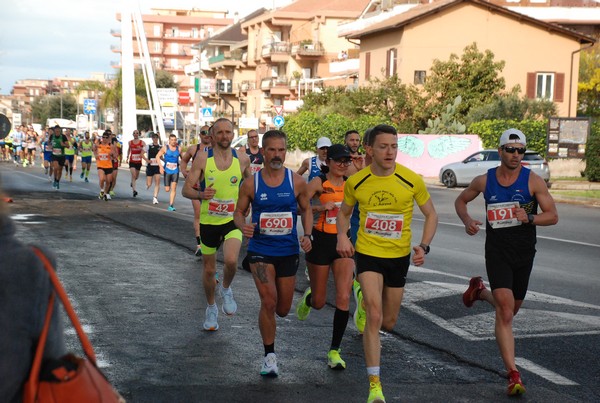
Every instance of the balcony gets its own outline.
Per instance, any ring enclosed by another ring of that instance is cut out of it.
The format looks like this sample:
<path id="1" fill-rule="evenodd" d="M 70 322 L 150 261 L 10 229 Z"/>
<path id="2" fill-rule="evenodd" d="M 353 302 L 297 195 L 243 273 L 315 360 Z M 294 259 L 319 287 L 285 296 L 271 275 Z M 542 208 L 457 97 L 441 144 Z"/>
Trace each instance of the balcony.
<path id="1" fill-rule="evenodd" d="M 326 55 L 326 52 L 321 42 L 314 42 L 307 40 L 302 41 L 293 43 L 291 47 L 291 54 L 297 58 L 316 58 L 321 57 Z"/>
<path id="2" fill-rule="evenodd" d="M 111 29 L 110 32 L 111 35 L 115 37 L 121 37 L 121 33 L 120 29 Z"/>
<path id="3" fill-rule="evenodd" d="M 209 58 L 208 63 L 211 68 L 230 67 L 240 68 L 244 67 L 244 63 L 242 59 L 243 54 L 241 50 L 235 50 L 233 51 L 228 51 L 218 55 Z"/>
<path id="4" fill-rule="evenodd" d="M 249 91 L 256 89 L 256 82 L 247 80 L 243 80 L 239 85 L 239 91 L 242 93 L 246 93 Z"/>
<path id="5" fill-rule="evenodd" d="M 264 45 L 262 48 L 261 56 L 264 58 L 269 59 L 273 62 L 285 62 L 289 60 L 290 54 L 290 46 L 289 42 L 277 42 L 272 44 Z"/>
<path id="6" fill-rule="evenodd" d="M 279 76 L 275 77 L 267 78 L 261 80 L 261 90 L 265 91 L 269 91 L 273 95 L 290 95 L 290 82 L 287 76 Z"/>
<path id="7" fill-rule="evenodd" d="M 121 46 L 119 45 L 111 45 L 110 48 L 113 53 L 121 53 Z"/>

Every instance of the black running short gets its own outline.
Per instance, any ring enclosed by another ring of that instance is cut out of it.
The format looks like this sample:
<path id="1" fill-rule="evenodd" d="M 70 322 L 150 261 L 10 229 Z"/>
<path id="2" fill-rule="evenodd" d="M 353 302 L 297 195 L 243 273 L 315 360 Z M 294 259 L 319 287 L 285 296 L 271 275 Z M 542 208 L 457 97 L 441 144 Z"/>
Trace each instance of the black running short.
<path id="1" fill-rule="evenodd" d="M 113 168 L 97 168 L 97 169 L 102 171 L 106 174 L 104 175 L 109 175 L 113 173 Z"/>
<path id="2" fill-rule="evenodd" d="M 274 266 L 277 278 L 292 277 L 296 275 L 299 264 L 299 256 L 298 254 L 286 256 L 268 256 L 249 251 L 247 255 L 248 262 L 250 266 L 257 263 L 269 264 Z"/>
<path id="3" fill-rule="evenodd" d="M 171 174 L 165 172 L 163 177 L 164 185 L 165 187 L 169 187 L 172 183 L 177 183 L 179 178 L 179 173 L 175 173 Z"/>
<path id="4" fill-rule="evenodd" d="M 337 234 L 330 234 L 319 231 L 313 228 L 312 233 L 313 238 L 312 245 L 312 249 L 305 256 L 307 262 L 317 265 L 328 265 L 333 264 L 334 260 L 342 258 L 336 251 L 337 241 Z"/>
<path id="5" fill-rule="evenodd" d="M 65 164 L 65 156 L 60 156 L 52 155 L 52 159 L 53 163 L 55 160 L 60 166 L 64 166 Z"/>
<path id="6" fill-rule="evenodd" d="M 129 168 L 134 168 L 139 171 L 141 170 L 142 164 L 140 161 L 139 163 L 133 162 L 129 162 Z"/>
<path id="7" fill-rule="evenodd" d="M 160 175 L 160 170 L 159 166 L 151 165 L 147 165 L 146 168 L 146 175 L 147 177 L 151 177 L 155 175 Z"/>
<path id="8" fill-rule="evenodd" d="M 486 245 L 485 257 L 486 261 L 486 270 L 491 289 L 507 288 L 512 290 L 515 300 L 524 300 L 528 287 L 529 280 L 533 265 L 536 250 L 533 248 L 528 252 L 521 251 L 518 253 L 511 249 L 502 247 L 490 247 Z"/>
<path id="9" fill-rule="evenodd" d="M 379 273 L 383 275 L 384 285 L 390 287 L 403 288 L 406 282 L 406 278 L 410 264 L 410 254 L 397 258 L 383 258 L 365 255 L 355 251 L 356 268 L 357 274 L 368 271 L 371 271 Z"/>

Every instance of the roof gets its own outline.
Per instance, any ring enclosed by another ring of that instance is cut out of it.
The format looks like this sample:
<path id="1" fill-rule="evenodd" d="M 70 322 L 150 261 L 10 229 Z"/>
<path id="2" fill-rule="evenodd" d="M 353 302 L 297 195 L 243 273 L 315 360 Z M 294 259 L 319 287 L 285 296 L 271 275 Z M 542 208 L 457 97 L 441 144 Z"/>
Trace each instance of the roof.
<path id="1" fill-rule="evenodd" d="M 314 12 L 314 14 L 319 14 L 325 11 L 357 12 L 357 16 L 365 9 L 371 0 L 297 0 L 287 6 L 280 8 L 279 11 L 290 12 Z"/>
<path id="2" fill-rule="evenodd" d="M 236 23 L 228 27 L 221 30 L 212 36 L 198 43 L 198 46 L 202 47 L 211 45 L 224 44 L 232 44 L 246 41 L 248 35 L 242 32 L 241 24 L 248 19 L 254 18 L 267 12 L 266 8 L 260 8 L 241 19 Z"/>
<path id="3" fill-rule="evenodd" d="M 575 31 L 560 26 L 555 24 L 542 21 L 511 10 L 501 6 L 495 5 L 484 0 L 437 0 L 431 3 L 419 5 L 403 13 L 391 17 L 380 22 L 375 23 L 345 36 L 349 39 L 359 39 L 363 37 L 391 30 L 395 30 L 419 21 L 439 12 L 444 11 L 465 3 L 484 8 L 490 11 L 516 20 L 525 22 L 545 30 L 570 37 L 581 43 L 594 43 L 595 39 Z"/>

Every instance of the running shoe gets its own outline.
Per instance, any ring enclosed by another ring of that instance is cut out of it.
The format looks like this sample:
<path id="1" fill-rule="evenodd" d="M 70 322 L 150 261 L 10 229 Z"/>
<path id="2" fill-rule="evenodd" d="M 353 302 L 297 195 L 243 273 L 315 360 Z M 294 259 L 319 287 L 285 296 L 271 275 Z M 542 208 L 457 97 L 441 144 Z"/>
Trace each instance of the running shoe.
<path id="1" fill-rule="evenodd" d="M 214 331 L 218 330 L 219 326 L 217 321 L 218 315 L 218 310 L 216 306 L 212 307 L 207 307 L 206 309 L 205 316 L 206 314 L 205 320 L 203 326 L 204 330 L 210 331 Z"/>
<path id="2" fill-rule="evenodd" d="M 80 179 L 83 179 L 84 177 L 84 173 L 83 171 L 80 175 Z"/>
<path id="3" fill-rule="evenodd" d="M 105 194 L 105 200 L 111 200 L 112 198 L 110 194 Z"/>
<path id="4" fill-rule="evenodd" d="M 135 198 L 138 194 L 138 192 L 134 190 L 133 193 L 133 197 Z"/>
<path id="5" fill-rule="evenodd" d="M 369 391 L 369 395 L 367 403 L 385 403 L 385 398 L 382 392 L 382 389 L 379 377 L 380 376 L 370 375 L 369 378 L 370 387 Z"/>
<path id="6" fill-rule="evenodd" d="M 227 315 L 232 316 L 237 310 L 237 304 L 233 296 L 231 286 L 226 291 L 221 285 L 220 290 L 220 294 L 223 299 L 222 312 Z"/>
<path id="7" fill-rule="evenodd" d="M 115 192 L 111 190 L 109 193 L 110 196 L 115 197 L 116 196 Z"/>
<path id="8" fill-rule="evenodd" d="M 60 186 L 60 181 L 56 181 L 56 189 L 59 190 Z"/>
<path id="9" fill-rule="evenodd" d="M 151 202 L 155 205 L 159 203 L 157 198 L 155 197 L 153 197 L 153 202 Z"/>
<path id="10" fill-rule="evenodd" d="M 327 356 L 328 360 L 328 365 L 331 369 L 338 370 L 342 370 L 346 368 L 346 364 L 344 360 L 342 359 L 338 350 L 333 349 L 328 352 Z"/>
<path id="11" fill-rule="evenodd" d="M 102 190 L 99 194 L 98 198 L 102 200 L 103 198 L 104 200 L 104 193 Z"/>
<path id="12" fill-rule="evenodd" d="M 268 353 L 264 358 L 260 373 L 261 376 L 270 377 L 278 377 L 278 371 L 276 355 L 273 353 Z"/>
<path id="13" fill-rule="evenodd" d="M 521 379 L 519 371 L 515 370 L 508 371 L 509 384 L 508 385 L 507 394 L 511 396 L 525 394 L 526 390 Z"/>
<path id="14" fill-rule="evenodd" d="M 201 245 L 199 245 L 201 244 L 197 245 L 197 248 L 195 252 L 195 256 L 199 256 L 198 257 L 202 256 L 202 254 Z"/>
<path id="15" fill-rule="evenodd" d="M 311 289 L 309 286 L 305 291 L 301 299 L 298 303 L 296 307 L 296 315 L 298 319 L 302 321 L 306 320 L 311 310 L 311 307 L 307 306 L 306 299 L 309 294 L 311 294 Z"/>
<path id="16" fill-rule="evenodd" d="M 175 207 L 172 205 L 171 204 L 168 208 L 168 211 L 176 211 Z"/>
<path id="17" fill-rule="evenodd" d="M 87 177 L 85 179 L 86 184 L 87 183 L 89 183 L 89 181 Z"/>
<path id="18" fill-rule="evenodd" d="M 353 292 L 355 299 L 356 306 L 355 311 L 353 317 L 354 323 L 358 331 L 362 334 L 364 330 L 366 322 L 366 313 L 364 309 L 363 302 L 363 297 L 359 281 L 354 280 L 353 287 Z"/>
<path id="19" fill-rule="evenodd" d="M 475 301 L 479 300 L 480 298 L 481 291 L 486 289 L 481 276 L 471 277 L 468 288 L 463 294 L 463 302 L 466 307 L 472 307 Z"/>

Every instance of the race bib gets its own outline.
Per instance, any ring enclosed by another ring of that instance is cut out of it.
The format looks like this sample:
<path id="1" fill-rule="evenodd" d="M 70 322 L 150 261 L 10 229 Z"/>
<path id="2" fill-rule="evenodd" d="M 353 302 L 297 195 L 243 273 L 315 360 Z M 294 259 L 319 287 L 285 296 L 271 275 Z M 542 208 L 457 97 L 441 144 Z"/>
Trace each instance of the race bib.
<path id="1" fill-rule="evenodd" d="M 262 164 L 250 164 L 250 170 L 251 174 L 253 174 L 259 172 L 262 167 Z"/>
<path id="2" fill-rule="evenodd" d="M 62 153 L 62 149 L 60 148 L 53 148 L 52 151 L 53 155 L 61 155 Z"/>
<path id="3" fill-rule="evenodd" d="M 209 202 L 208 207 L 208 214 L 215 217 L 232 217 L 235 209 L 235 201 L 232 199 L 227 200 L 217 199 L 212 198 Z"/>
<path id="4" fill-rule="evenodd" d="M 293 217 L 291 212 L 279 212 L 269 213 L 265 212 L 260 214 L 259 222 L 260 234 L 277 236 L 282 235 L 288 235 L 292 233 L 293 227 Z"/>
<path id="5" fill-rule="evenodd" d="M 515 209 L 520 206 L 518 202 L 508 202 L 504 203 L 500 203 L 488 204 L 487 209 L 487 219 L 490 225 L 493 229 L 513 227 L 521 225 L 521 222 L 516 218 Z"/>
<path id="6" fill-rule="evenodd" d="M 166 162 L 166 169 L 171 170 L 176 170 L 178 166 L 178 164 L 173 162 Z"/>
<path id="7" fill-rule="evenodd" d="M 153 157 L 150 161 L 150 165 L 154 166 L 158 166 L 159 165 L 158 161 L 154 158 Z"/>
<path id="8" fill-rule="evenodd" d="M 133 162 L 141 162 L 142 158 L 141 154 L 131 154 L 130 159 Z"/>
<path id="9" fill-rule="evenodd" d="M 98 154 L 98 160 L 104 161 L 108 161 L 109 159 L 109 155 L 107 154 Z"/>
<path id="10" fill-rule="evenodd" d="M 364 231 L 368 234 L 388 239 L 400 239 L 402 234 L 403 220 L 403 214 L 384 214 L 369 212 L 367 215 L 364 225 Z"/>
<path id="11" fill-rule="evenodd" d="M 326 224 L 336 224 L 336 218 L 338 213 L 341 206 L 341 202 L 337 202 L 336 201 L 335 206 L 332 210 L 327 210 L 326 213 Z"/>

